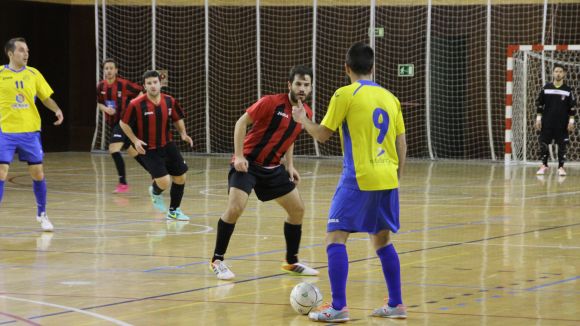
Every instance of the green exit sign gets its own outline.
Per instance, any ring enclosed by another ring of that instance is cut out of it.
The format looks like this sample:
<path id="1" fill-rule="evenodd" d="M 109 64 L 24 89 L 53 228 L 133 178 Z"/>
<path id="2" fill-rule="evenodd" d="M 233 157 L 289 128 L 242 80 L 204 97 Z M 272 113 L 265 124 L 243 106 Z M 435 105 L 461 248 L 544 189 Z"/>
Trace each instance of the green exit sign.
<path id="1" fill-rule="evenodd" d="M 398 67 L 398 76 L 401 77 L 413 77 L 414 75 L 414 64 L 399 64 Z"/>
<path id="2" fill-rule="evenodd" d="M 380 38 L 384 37 L 384 27 L 375 27 L 374 30 L 374 34 L 375 38 Z M 369 28 L 369 37 L 373 36 L 372 35 L 372 28 Z"/>

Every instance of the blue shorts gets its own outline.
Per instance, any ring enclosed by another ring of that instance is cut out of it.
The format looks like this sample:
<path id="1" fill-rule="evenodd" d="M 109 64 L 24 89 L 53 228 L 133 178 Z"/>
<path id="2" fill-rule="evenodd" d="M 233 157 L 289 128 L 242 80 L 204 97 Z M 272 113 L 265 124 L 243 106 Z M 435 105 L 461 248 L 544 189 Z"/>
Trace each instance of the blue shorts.
<path id="1" fill-rule="evenodd" d="M 395 233 L 399 230 L 399 202 L 398 189 L 385 190 L 379 191 L 362 191 L 343 187 L 339 187 L 336 191 L 331 204 L 329 214 L 327 228 L 327 232 L 339 230 L 353 233 L 356 232 L 363 232 L 375 234 L 383 230 L 388 229 Z"/>
<path id="2" fill-rule="evenodd" d="M 10 164 L 13 159 L 14 153 L 17 152 L 20 161 L 26 161 L 29 165 L 42 164 L 44 154 L 42 148 L 40 132 L 10 133 L 4 133 L 0 132 L 0 164 Z"/>

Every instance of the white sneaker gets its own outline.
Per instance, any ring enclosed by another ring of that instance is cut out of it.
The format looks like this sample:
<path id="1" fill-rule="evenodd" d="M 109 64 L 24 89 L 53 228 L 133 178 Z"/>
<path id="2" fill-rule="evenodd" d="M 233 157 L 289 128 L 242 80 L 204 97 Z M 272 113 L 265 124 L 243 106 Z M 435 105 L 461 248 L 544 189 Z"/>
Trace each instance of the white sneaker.
<path id="1" fill-rule="evenodd" d="M 544 165 L 542 165 L 536 173 L 538 175 L 544 175 L 548 169 L 548 167 Z"/>
<path id="2" fill-rule="evenodd" d="M 307 276 L 315 276 L 319 275 L 319 271 L 312 268 L 304 264 L 300 263 L 297 263 L 293 264 L 283 264 L 281 267 L 282 270 L 292 275 Z"/>
<path id="3" fill-rule="evenodd" d="M 232 279 L 236 276 L 235 275 L 230 269 L 223 261 L 219 260 L 215 260 L 214 262 L 210 262 L 210 268 L 216 275 L 218 279 L 223 280 L 228 280 Z"/>
<path id="4" fill-rule="evenodd" d="M 40 222 L 42 230 L 44 231 L 51 232 L 54 230 L 54 226 L 53 225 L 48 218 L 45 212 L 42 212 L 41 215 L 36 217 L 37 221 Z"/>
<path id="5" fill-rule="evenodd" d="M 567 174 L 564 168 L 562 167 L 561 166 L 558 170 L 558 175 L 561 176 L 566 176 Z"/>

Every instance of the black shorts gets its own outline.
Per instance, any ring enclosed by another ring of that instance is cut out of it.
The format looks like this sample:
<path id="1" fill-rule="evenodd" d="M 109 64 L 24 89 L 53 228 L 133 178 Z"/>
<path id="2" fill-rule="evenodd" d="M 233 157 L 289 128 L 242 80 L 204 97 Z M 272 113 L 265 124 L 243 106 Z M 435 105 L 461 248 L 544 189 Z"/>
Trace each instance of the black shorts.
<path id="1" fill-rule="evenodd" d="M 249 166 L 248 172 L 237 172 L 232 164 L 228 177 L 228 192 L 230 187 L 233 187 L 241 190 L 245 192 L 249 195 L 253 188 L 259 200 L 263 201 L 267 201 L 281 197 L 289 193 L 295 188 L 295 184 L 290 180 L 290 176 L 283 165 L 270 169 L 266 168 L 250 163 Z"/>
<path id="2" fill-rule="evenodd" d="M 153 149 L 146 149 L 146 153 L 144 155 L 140 155 L 147 169 L 153 178 L 159 178 L 168 175 L 175 176 L 179 176 L 184 174 L 188 171 L 188 167 L 174 142 L 169 142 L 164 147 Z"/>
<path id="3" fill-rule="evenodd" d="M 110 144 L 114 143 L 118 143 L 120 142 L 124 143 L 123 147 L 126 147 L 132 144 L 130 140 L 125 134 L 119 124 L 118 122 L 116 125 L 111 128 L 110 140 Z"/>
<path id="4" fill-rule="evenodd" d="M 553 139 L 557 144 L 568 143 L 569 141 L 569 135 L 566 127 L 562 128 L 542 128 L 539 138 L 540 142 L 548 144 L 551 144 Z"/>

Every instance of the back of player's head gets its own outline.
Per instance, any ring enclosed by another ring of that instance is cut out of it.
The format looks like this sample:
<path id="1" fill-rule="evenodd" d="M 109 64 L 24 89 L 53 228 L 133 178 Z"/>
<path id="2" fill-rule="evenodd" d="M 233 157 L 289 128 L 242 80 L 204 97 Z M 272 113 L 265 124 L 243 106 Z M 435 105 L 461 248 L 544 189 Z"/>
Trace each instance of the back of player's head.
<path id="1" fill-rule="evenodd" d="M 288 82 L 292 84 L 294 82 L 295 76 L 310 76 L 312 82 L 312 80 L 313 74 L 312 69 L 306 66 L 302 65 L 295 65 L 290 71 L 288 77 Z"/>
<path id="2" fill-rule="evenodd" d="M 16 48 L 16 42 L 21 42 L 26 43 L 26 40 L 22 37 L 15 37 L 17 38 L 13 38 L 7 41 L 4 47 L 4 51 L 7 56 L 8 54 L 8 52 L 14 52 Z"/>
<path id="3" fill-rule="evenodd" d="M 560 68 L 564 71 L 562 72 L 566 72 L 567 71 L 565 67 L 562 64 L 556 63 L 553 66 L 553 70 L 551 71 L 557 70 L 555 69 Z"/>
<path id="4" fill-rule="evenodd" d="M 102 67 L 104 67 L 107 63 L 111 63 L 113 64 L 115 68 L 117 68 L 117 64 L 115 60 L 111 58 L 109 58 L 105 59 L 102 63 Z"/>
<path id="5" fill-rule="evenodd" d="M 374 63 L 374 51 L 369 45 L 362 42 L 357 42 L 350 47 L 347 53 L 346 58 L 346 63 L 354 73 L 361 75 L 366 75 L 371 73 Z"/>
<path id="6" fill-rule="evenodd" d="M 159 79 L 160 79 L 160 74 L 155 70 L 149 70 L 144 73 L 142 79 L 143 77 L 143 82 L 145 82 L 145 80 L 149 78 L 155 77 Z"/>

